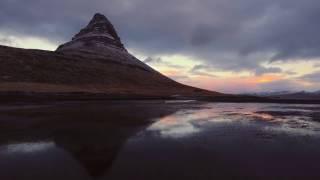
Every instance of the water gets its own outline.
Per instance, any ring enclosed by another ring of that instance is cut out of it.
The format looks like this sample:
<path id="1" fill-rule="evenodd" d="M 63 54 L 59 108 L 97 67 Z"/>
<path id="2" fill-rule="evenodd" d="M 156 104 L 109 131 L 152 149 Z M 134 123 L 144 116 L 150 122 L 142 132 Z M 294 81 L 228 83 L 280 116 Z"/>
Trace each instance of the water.
<path id="1" fill-rule="evenodd" d="M 19 179 L 69 179 L 201 179 L 320 179 L 319 167 L 320 157 L 320 105 L 310 105 L 264 104 L 203 103 L 192 101 L 139 101 L 122 101 L 118 102 L 65 103 L 22 105 L 0 105 L 0 179 L 14 180 Z"/>

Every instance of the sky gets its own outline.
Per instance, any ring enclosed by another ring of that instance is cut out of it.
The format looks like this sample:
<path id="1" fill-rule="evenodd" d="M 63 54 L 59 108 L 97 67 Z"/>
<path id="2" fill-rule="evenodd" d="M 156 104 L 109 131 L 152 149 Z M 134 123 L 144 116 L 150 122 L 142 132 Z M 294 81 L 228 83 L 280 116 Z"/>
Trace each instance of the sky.
<path id="1" fill-rule="evenodd" d="M 179 82 L 211 90 L 229 93 L 238 93 L 284 91 L 299 91 L 303 90 L 312 91 L 320 90 L 320 10 L 320 0 L 314 0 L 160 0 L 54 0 L 0 0 L 0 44 L 16 47 L 51 50 L 55 50 L 58 45 L 68 41 L 83 27 L 87 24 L 94 14 L 98 12 L 104 14 L 114 25 L 127 49 L 134 55 L 157 70 Z"/>

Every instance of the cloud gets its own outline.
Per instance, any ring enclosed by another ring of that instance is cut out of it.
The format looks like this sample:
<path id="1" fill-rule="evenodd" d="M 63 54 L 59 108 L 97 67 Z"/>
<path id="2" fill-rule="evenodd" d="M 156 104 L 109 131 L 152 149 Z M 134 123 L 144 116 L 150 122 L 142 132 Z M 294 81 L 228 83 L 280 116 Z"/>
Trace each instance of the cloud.
<path id="1" fill-rule="evenodd" d="M 169 67 L 177 69 L 179 69 L 183 68 L 183 66 L 177 65 L 167 61 L 165 61 L 160 57 L 155 58 L 150 57 L 146 58 L 143 62 L 151 65 L 160 65 Z"/>
<path id="2" fill-rule="evenodd" d="M 199 65 L 195 65 L 189 72 L 193 74 L 197 74 L 201 75 L 203 72 L 203 75 L 207 75 L 215 77 L 217 76 L 212 75 L 208 74 L 211 72 L 218 71 L 218 69 L 209 64 L 201 64 Z M 252 71 L 254 71 L 254 75 L 259 76 L 266 74 L 273 73 L 281 73 L 283 72 L 281 68 L 275 67 L 268 67 L 258 66 Z M 203 71 L 210 72 L 208 73 L 204 73 Z M 287 72 L 290 73 L 292 72 Z"/>
<path id="3" fill-rule="evenodd" d="M 255 70 L 255 75 L 259 76 L 264 74 L 273 73 L 281 73 L 282 71 L 282 69 L 277 67 L 272 67 L 268 68 L 262 67 L 260 67 Z"/>
<path id="4" fill-rule="evenodd" d="M 320 71 L 315 72 L 310 74 L 305 75 L 299 78 L 301 79 L 308 82 L 313 83 L 315 84 L 320 83 Z"/>
<path id="5" fill-rule="evenodd" d="M 206 65 L 200 64 L 202 65 L 195 65 L 189 72 L 190 74 L 200 76 L 216 77 L 219 77 L 210 73 L 210 72 L 214 71 L 214 68 Z"/>
<path id="6" fill-rule="evenodd" d="M 11 46 L 15 46 L 16 45 L 14 41 L 10 38 L 6 37 L 0 37 L 0 44 L 2 45 Z"/>
<path id="7" fill-rule="evenodd" d="M 185 82 L 190 81 L 190 78 L 188 76 L 184 75 L 169 75 L 169 77 L 177 81 L 184 81 Z"/>
<path id="8" fill-rule="evenodd" d="M 211 71 L 213 68 L 207 65 L 201 64 L 200 65 L 196 65 L 189 71 L 193 71 L 191 72 L 202 70 Z"/>
<path id="9" fill-rule="evenodd" d="M 209 73 L 197 71 L 195 71 L 190 74 L 195 75 L 202 76 L 215 77 L 219 77 L 217 76 Z"/>
<path id="10" fill-rule="evenodd" d="M 116 26 L 127 45 L 141 50 L 148 55 L 157 54 L 186 54 L 202 60 L 212 64 L 217 64 L 220 68 L 232 70 L 245 69 L 253 70 L 260 66 L 261 62 L 277 60 L 315 59 L 320 57 L 320 36 L 317 35 L 320 30 L 320 25 L 318 21 L 320 14 L 318 9 L 320 2 L 316 0 L 270 0 L 266 1 L 248 0 L 233 1 L 229 0 L 203 0 L 199 1 L 189 0 L 165 0 L 161 1 L 139 0 L 125 0 L 121 1 L 115 0 L 102 1 L 98 0 L 87 1 L 83 0 L 64 0 L 48 1 L 30 0 L 26 1 L 12 0 L 2 0 L 0 4 L 0 26 L 1 30 L 14 31 L 24 34 L 49 38 L 52 42 L 61 42 L 69 40 L 80 28 L 86 24 L 94 13 L 98 11 L 107 15 Z"/>
<path id="11" fill-rule="evenodd" d="M 287 90 L 296 91 L 308 90 L 310 91 L 319 90 L 320 78 L 320 71 L 309 74 L 305 75 L 304 75 L 300 77 L 288 79 L 282 79 L 269 82 L 265 83 L 260 83 L 259 86 L 259 90 L 262 91 L 283 91 Z"/>
<path id="12" fill-rule="evenodd" d="M 142 62 L 149 63 L 162 63 L 162 59 L 160 58 L 153 58 L 149 57 L 147 58 Z"/>
<path id="13" fill-rule="evenodd" d="M 284 73 L 288 75 L 297 75 L 299 73 L 292 71 L 288 70 L 290 71 L 285 71 Z"/>
<path id="14" fill-rule="evenodd" d="M 301 86 L 301 83 L 297 82 L 299 81 L 287 79 L 282 79 L 284 80 L 278 80 L 270 82 L 264 83 L 259 84 L 258 92 L 259 91 L 263 92 L 272 91 L 274 92 L 279 91 L 284 91 L 288 90 L 293 91 L 298 91 L 303 90 L 304 87 Z"/>
<path id="15" fill-rule="evenodd" d="M 40 46 L 42 50 L 54 50 L 56 49 L 56 45 L 49 41 L 45 38 L 34 37 L 30 36 L 19 36 L 11 34 L 5 33 L 4 33 L 0 31 L 0 45 L 11 46 L 22 48 L 35 49 L 36 49 Z"/>

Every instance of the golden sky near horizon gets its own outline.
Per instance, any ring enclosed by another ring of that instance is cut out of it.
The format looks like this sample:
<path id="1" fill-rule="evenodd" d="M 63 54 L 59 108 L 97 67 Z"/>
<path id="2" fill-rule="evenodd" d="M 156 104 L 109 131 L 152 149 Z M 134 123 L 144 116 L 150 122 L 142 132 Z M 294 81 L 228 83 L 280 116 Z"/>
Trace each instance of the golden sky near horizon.
<path id="1" fill-rule="evenodd" d="M 193 67 L 196 66 L 202 62 L 183 55 L 174 55 L 170 56 L 161 56 L 161 63 L 153 62 L 147 64 L 164 74 L 179 82 L 193 86 L 201 87 L 202 88 L 217 91 L 231 93 L 244 93 L 274 91 L 280 91 L 284 90 L 293 91 L 306 90 L 313 91 L 317 90 L 318 86 L 314 84 L 303 81 L 299 77 L 317 72 L 320 69 L 315 62 L 303 60 L 292 63 L 282 62 L 277 62 L 264 65 L 266 68 L 273 67 L 281 68 L 282 72 L 274 73 L 268 73 L 257 75 L 249 71 L 227 71 L 211 68 L 214 71 L 203 70 L 196 73 L 191 73 Z M 301 89 L 288 88 L 282 89 L 269 89 L 264 87 L 270 84 L 283 81 L 290 81 L 296 86 L 300 86 Z M 142 60 L 148 57 L 134 51 L 133 52 L 136 56 Z"/>

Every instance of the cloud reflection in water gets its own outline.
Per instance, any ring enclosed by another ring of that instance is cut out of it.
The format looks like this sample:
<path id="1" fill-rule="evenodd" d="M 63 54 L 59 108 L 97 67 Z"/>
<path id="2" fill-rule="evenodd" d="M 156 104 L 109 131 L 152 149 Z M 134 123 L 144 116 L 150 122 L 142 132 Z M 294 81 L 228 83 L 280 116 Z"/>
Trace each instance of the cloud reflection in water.
<path id="1" fill-rule="evenodd" d="M 11 144 L 1 147 L 0 148 L 0 152 L 13 153 L 33 153 L 41 151 L 44 151 L 49 149 L 55 147 L 55 143 L 53 142 L 34 142 L 30 143 L 27 143 Z"/>
<path id="2" fill-rule="evenodd" d="M 224 126 L 232 125 L 232 123 L 236 122 L 245 126 L 256 126 L 263 131 L 266 131 L 270 133 L 285 133 L 293 135 L 310 135 L 319 134 L 320 124 L 319 122 L 312 121 L 308 114 L 303 114 L 306 112 L 303 108 L 299 109 L 299 114 L 296 114 L 287 109 L 282 109 L 287 105 L 282 105 L 272 106 L 264 104 L 228 104 L 228 106 L 222 103 L 217 104 L 213 103 L 209 104 L 201 105 L 201 107 L 187 110 L 182 110 L 172 115 L 167 116 L 158 120 L 147 129 L 148 132 L 151 132 L 165 138 L 179 138 L 191 136 L 206 130 L 211 130 L 221 125 Z M 270 112 L 277 112 L 275 113 L 268 113 Z"/>

